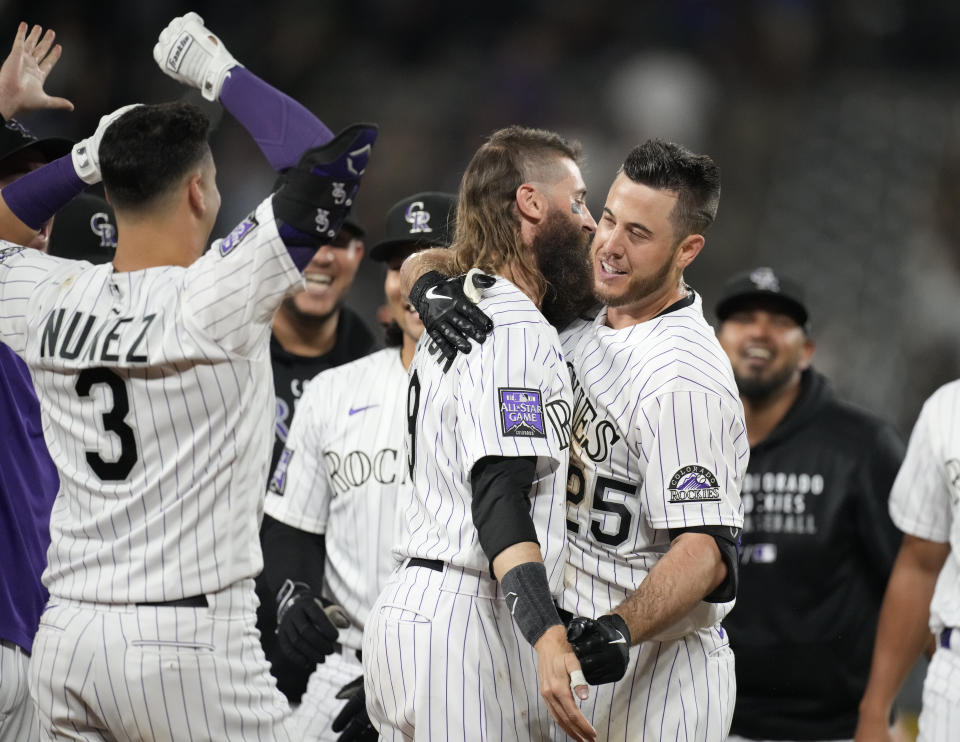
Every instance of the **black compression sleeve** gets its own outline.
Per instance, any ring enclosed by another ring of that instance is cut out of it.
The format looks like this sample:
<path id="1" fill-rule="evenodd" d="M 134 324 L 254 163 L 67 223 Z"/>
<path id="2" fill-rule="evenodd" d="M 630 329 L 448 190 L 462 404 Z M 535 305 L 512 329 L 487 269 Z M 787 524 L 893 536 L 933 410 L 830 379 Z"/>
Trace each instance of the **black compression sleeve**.
<path id="1" fill-rule="evenodd" d="M 484 457 L 475 464 L 471 474 L 473 523 L 478 533 L 480 544 L 491 563 L 500 552 L 512 545 L 524 542 L 539 543 L 530 513 L 529 495 L 535 474 L 536 457 Z"/>
<path id="2" fill-rule="evenodd" d="M 723 603 L 731 601 L 736 597 L 739 583 L 740 537 L 740 529 L 720 525 L 715 526 L 695 526 L 669 530 L 671 542 L 680 535 L 687 532 L 702 533 L 713 537 L 716 542 L 722 558 L 727 568 L 727 575 L 718 587 L 702 599 L 707 603 Z"/>
<path id="3" fill-rule="evenodd" d="M 263 578 L 271 596 L 275 597 L 286 579 L 306 583 L 318 592 L 322 584 L 325 558 L 325 536 L 304 531 L 264 515 L 261 531 L 261 541 L 264 563 Z"/>

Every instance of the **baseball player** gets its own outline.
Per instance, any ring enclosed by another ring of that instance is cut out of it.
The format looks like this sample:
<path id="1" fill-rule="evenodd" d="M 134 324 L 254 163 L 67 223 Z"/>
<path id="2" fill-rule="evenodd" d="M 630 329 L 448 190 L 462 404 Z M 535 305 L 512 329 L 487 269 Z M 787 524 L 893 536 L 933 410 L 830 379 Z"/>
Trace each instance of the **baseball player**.
<path id="1" fill-rule="evenodd" d="M 30 701 L 27 683 L 27 664 L 47 594 L 40 581 L 49 540 L 49 516 L 59 485 L 58 475 L 45 445 L 38 402 L 26 364 L 5 345 L 0 344 L 0 437 L 4 443 L 0 448 L 0 742 L 31 742 L 39 738 L 34 704 Z M 22 23 L 17 30 L 11 50 L 0 69 L 0 113 L 5 120 L 0 126 L 0 186 L 11 183 L 34 168 L 68 153 L 73 143 L 64 139 L 36 139 L 12 117 L 23 111 L 71 106 L 67 100 L 51 98 L 43 90 L 44 82 L 61 54 L 60 46 L 53 45 L 54 32 Z M 31 244 L 37 249 L 45 249 L 49 233 L 46 223 Z"/>
<path id="2" fill-rule="evenodd" d="M 547 739 L 550 733 L 551 717 L 578 739 L 595 739 L 595 733 L 577 709 L 571 689 L 571 674 L 580 696 L 587 691 L 551 598 L 562 581 L 565 547 L 562 492 L 566 477 L 570 388 L 556 333 L 536 307 L 545 294 L 543 267 L 563 241 L 582 252 L 596 225 L 584 204 L 585 190 L 577 162 L 578 150 L 553 133 L 513 127 L 495 132 L 470 161 L 461 183 L 453 257 L 454 273 L 475 267 L 497 275 L 477 306 L 493 320 L 492 334 L 481 346 L 448 361 L 430 336 L 422 337 L 410 368 L 406 406 L 407 460 L 414 493 L 405 515 L 409 533 L 395 550 L 402 560 L 371 610 L 364 633 L 363 661 L 367 709 L 382 738 L 389 740 Z M 418 283 L 410 294 L 413 306 L 438 289 Z"/>
<path id="3" fill-rule="evenodd" d="M 276 405 L 276 412 L 270 471 L 274 471 L 287 440 L 294 412 L 311 380 L 321 372 L 367 355 L 377 346 L 373 335 L 359 316 L 342 303 L 364 254 L 363 229 L 348 218 L 335 238 L 324 241 L 304 271 L 306 290 L 283 300 L 274 318 L 270 344 L 270 354 Z M 275 600 L 276 586 L 272 589 L 265 584 L 266 575 L 262 573 L 255 579 L 258 598 L 257 627 L 261 635 L 261 644 L 279 688 L 292 703 L 299 703 L 304 692 L 314 663 L 304 666 L 289 658 L 277 644 Z M 261 527 L 261 545 L 265 550 L 275 523 L 267 514 Z"/>
<path id="4" fill-rule="evenodd" d="M 399 503 L 409 498 L 409 480 L 403 449 L 406 421 L 407 372 L 423 327 L 416 313 L 400 295 L 399 268 L 404 257 L 426 246 L 446 246 L 450 243 L 456 198 L 450 194 L 418 193 L 401 200 L 387 214 L 386 239 L 371 250 L 371 259 L 388 264 L 384 288 L 393 321 L 387 348 L 318 375 L 308 387 L 297 410 L 279 467 L 272 476 L 264 510 L 274 524 L 264 539 L 264 580 L 280 601 L 272 599 L 269 607 L 283 616 L 278 632 L 280 646 L 315 669 L 291 724 L 294 738 L 331 741 L 338 736 L 330 726 L 347 702 L 338 692 L 363 674 L 359 653 L 368 612 L 396 563 L 391 551 L 400 529 Z M 342 606 L 350 622 L 338 635 L 339 650 L 320 664 L 304 628 L 315 626 L 320 635 L 334 633 L 329 619 L 312 598 Z M 363 711 L 361 682 L 354 682 L 359 696 L 345 715 L 341 726 L 377 737 Z"/>
<path id="5" fill-rule="evenodd" d="M 120 233 L 113 265 L 92 266 L 9 246 L 0 260 L 0 339 L 29 364 L 40 401 L 44 435 L 62 481 L 51 517 L 52 542 L 43 579 L 51 594 L 34 646 L 28 681 L 46 736 L 76 739 L 285 739 L 289 708 L 270 677 L 254 631 L 253 575 L 262 567 L 257 532 L 266 472 L 272 405 L 268 350 L 270 320 L 282 297 L 303 286 L 301 272 L 321 240 L 335 234 L 355 195 L 377 131 L 371 125 L 353 125 L 335 138 L 313 115 L 242 68 L 194 13 L 174 20 L 162 33 L 154 54 L 165 72 L 220 101 L 250 130 L 276 169 L 292 168 L 285 187 L 265 200 L 227 237 L 202 254 L 221 203 L 207 141 L 208 122 L 198 108 L 183 103 L 133 107 L 104 118 L 93 136 L 75 145 L 72 153 L 3 188 L 2 235 L 35 231 L 62 202 L 101 177 L 115 209 Z"/>
<path id="6" fill-rule="evenodd" d="M 719 171 L 708 156 L 695 155 L 674 144 L 652 140 L 631 151 L 609 192 L 591 249 L 595 294 L 605 305 L 594 321 L 577 323 L 563 334 L 564 355 L 571 360 L 574 392 L 567 520 L 571 548 L 560 606 L 574 616 L 567 633 L 590 683 L 602 683 L 580 707 L 604 740 L 656 739 L 723 740 L 729 729 L 735 698 L 734 659 L 720 621 L 732 606 L 736 591 L 737 537 L 743 522 L 739 493 L 749 454 L 742 409 L 728 359 L 702 315 L 701 298 L 683 282 L 683 271 L 704 247 L 704 231 L 715 217 L 719 196 Z"/>
<path id="7" fill-rule="evenodd" d="M 960 701 L 955 680 L 960 667 L 960 475 L 960 379 L 942 386 L 924 404 L 907 446 L 907 452 L 890 494 L 889 508 L 894 524 L 905 533 L 886 591 L 879 620 L 870 675 L 860 707 L 859 721 L 855 735 L 856 742 L 890 742 L 890 716 L 894 698 L 933 632 L 937 646 L 926 672 L 919 723 L 918 742 L 944 742 L 955 739 L 960 725 Z"/>

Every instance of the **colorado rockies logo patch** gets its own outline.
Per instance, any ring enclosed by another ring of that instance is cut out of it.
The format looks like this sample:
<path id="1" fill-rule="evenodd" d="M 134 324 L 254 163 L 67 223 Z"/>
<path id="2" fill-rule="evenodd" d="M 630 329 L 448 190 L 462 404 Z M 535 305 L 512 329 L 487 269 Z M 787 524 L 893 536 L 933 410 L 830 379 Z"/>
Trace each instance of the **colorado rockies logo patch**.
<path id="1" fill-rule="evenodd" d="M 294 449 L 284 448 L 278 461 L 274 472 L 269 483 L 269 491 L 277 495 L 283 496 L 287 479 L 287 469 L 294 453 Z"/>
<path id="2" fill-rule="evenodd" d="M 671 478 L 668 489 L 671 503 L 692 503 L 708 501 L 719 501 L 721 498 L 717 479 L 711 471 L 699 465 L 689 465 L 681 468 Z"/>
<path id="3" fill-rule="evenodd" d="M 223 258 L 236 248 L 243 239 L 258 225 L 258 221 L 252 213 L 235 227 L 228 236 L 221 241 L 219 249 L 220 254 Z"/>
<path id="4" fill-rule="evenodd" d="M 543 410 L 540 391 L 536 389 L 514 388 L 498 388 L 500 407 L 500 414 L 503 435 L 511 437 L 527 437 L 546 438 Z"/>

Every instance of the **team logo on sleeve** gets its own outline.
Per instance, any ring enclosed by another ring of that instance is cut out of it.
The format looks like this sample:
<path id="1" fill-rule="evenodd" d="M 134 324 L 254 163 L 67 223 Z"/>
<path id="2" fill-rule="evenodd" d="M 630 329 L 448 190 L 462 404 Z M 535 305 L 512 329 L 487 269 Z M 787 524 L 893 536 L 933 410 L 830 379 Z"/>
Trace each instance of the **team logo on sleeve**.
<path id="1" fill-rule="evenodd" d="M 274 472 L 269 483 L 269 491 L 275 494 L 283 496 L 287 479 L 287 469 L 295 451 L 289 448 L 284 448 L 278 461 Z"/>
<path id="2" fill-rule="evenodd" d="M 219 249 L 221 256 L 224 257 L 230 253 L 259 223 L 253 214 L 251 214 L 235 227 L 228 236 L 221 241 Z"/>
<path id="3" fill-rule="evenodd" d="M 503 435 L 513 437 L 529 437 L 546 438 L 544 422 L 544 412 L 542 404 L 540 391 L 535 389 L 515 388 L 499 388 L 500 412 Z"/>
<path id="4" fill-rule="evenodd" d="M 717 479 L 711 471 L 699 465 L 689 465 L 681 468 L 674 474 L 669 483 L 670 503 L 692 503 L 708 501 L 719 501 L 721 497 Z"/>
<path id="5" fill-rule="evenodd" d="M 13 255 L 18 254 L 25 249 L 23 246 L 11 245 L 0 250 L 0 262 L 2 262 L 9 257 Z M 4 244 L 1 241 L 0 244 Z"/>

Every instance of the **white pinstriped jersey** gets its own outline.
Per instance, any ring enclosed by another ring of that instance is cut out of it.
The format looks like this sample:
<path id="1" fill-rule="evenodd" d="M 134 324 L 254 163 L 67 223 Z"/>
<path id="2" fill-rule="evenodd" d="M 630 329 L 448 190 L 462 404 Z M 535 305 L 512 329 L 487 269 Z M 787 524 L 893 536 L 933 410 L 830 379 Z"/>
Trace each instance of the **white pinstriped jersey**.
<path id="1" fill-rule="evenodd" d="M 527 296 L 506 279 L 498 278 L 494 286 L 485 290 L 478 306 L 493 320 L 494 330 L 484 343 L 446 363 L 424 333 L 410 368 L 407 401 L 407 452 L 412 472 L 413 496 L 405 518 L 411 534 L 398 547 L 399 555 L 440 560 L 459 567 L 489 572 L 489 560 L 482 549 L 472 520 L 470 474 L 475 463 L 485 456 L 537 456 L 536 477 L 531 493 L 531 511 L 552 588 L 559 590 L 566 553 L 563 512 L 569 441 L 570 385 L 557 334 Z"/>
<path id="2" fill-rule="evenodd" d="M 324 595 L 343 607 L 350 617 L 353 626 L 340 632 L 340 643 L 358 650 L 362 643 L 362 630 L 369 611 L 396 562 L 391 550 L 401 535 L 400 504 L 410 499 L 404 445 L 407 374 L 401 362 L 399 348 L 388 348 L 315 376 L 297 406 L 284 451 L 270 482 L 265 502 L 265 513 L 286 524 L 310 533 L 325 534 L 326 553 Z"/>
<path id="3" fill-rule="evenodd" d="M 960 627 L 960 379 L 942 386 L 925 402 L 910 438 L 906 454 L 891 491 L 889 509 L 893 523 L 905 533 L 934 542 L 950 544 L 951 550 L 939 574 L 930 608 L 930 628 L 937 635 L 946 627 Z"/>
<path id="4" fill-rule="evenodd" d="M 49 257 L 33 250 L 15 251 L 0 258 L 0 339 L 26 360 L 40 398 L 45 439 L 62 484 L 51 514 L 52 541 L 43 580 L 54 597 L 112 603 L 168 600 L 216 591 L 259 572 L 262 565 L 258 533 L 272 432 L 273 400 L 268 347 L 272 316 L 284 296 L 303 281 L 278 236 L 269 199 L 188 268 L 168 266 L 115 274 L 110 264 L 97 266 Z"/>
<path id="5" fill-rule="evenodd" d="M 574 390 L 568 494 L 569 561 L 561 607 L 578 615 L 597 616 L 607 613 L 633 592 L 670 545 L 669 530 L 701 525 L 743 526 L 739 494 L 749 455 L 743 412 L 729 361 L 703 317 L 699 295 L 688 304 L 643 323 L 617 330 L 606 326 L 606 309 L 592 322 L 580 322 L 563 332 L 563 349 L 571 364 Z M 661 638 L 675 638 L 693 628 L 715 624 L 733 605 L 700 603 L 694 623 L 682 620 L 675 630 L 667 629 Z"/>

